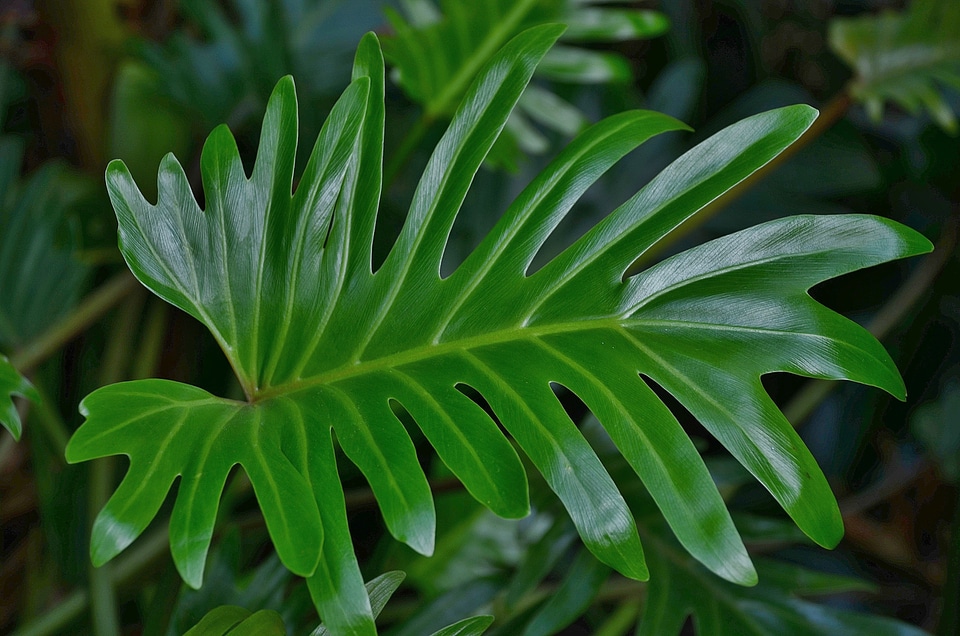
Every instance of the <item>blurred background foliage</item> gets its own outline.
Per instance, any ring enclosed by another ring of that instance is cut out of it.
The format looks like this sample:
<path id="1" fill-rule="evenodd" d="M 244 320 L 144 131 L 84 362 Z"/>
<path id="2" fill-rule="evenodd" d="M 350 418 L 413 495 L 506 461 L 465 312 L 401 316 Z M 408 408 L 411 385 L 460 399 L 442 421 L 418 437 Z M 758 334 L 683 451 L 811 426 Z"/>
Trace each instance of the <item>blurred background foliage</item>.
<path id="1" fill-rule="evenodd" d="M 377 245 L 381 258 L 396 232 L 420 170 L 474 73 L 512 35 L 533 24 L 558 20 L 570 25 L 563 42 L 545 61 L 468 197 L 445 256 L 448 271 L 463 260 L 522 186 L 586 123 L 628 108 L 652 108 L 688 122 L 696 132 L 665 134 L 632 153 L 591 189 L 539 255 L 546 258 L 563 248 L 691 145 L 741 117 L 800 101 L 822 108 L 820 121 L 789 153 L 678 230 L 659 256 L 782 215 L 860 212 L 888 216 L 920 230 L 939 245 L 933 256 L 848 275 L 814 289 L 817 298 L 868 326 L 887 346 L 905 376 L 910 398 L 902 404 L 876 390 L 775 375 L 763 379 L 830 477 L 845 516 L 846 538 L 832 553 L 813 546 L 677 404 L 672 404 L 706 457 L 760 570 L 759 586 L 741 589 L 716 579 L 683 552 L 597 423 L 573 395 L 564 398 L 636 513 L 651 567 L 652 581 L 644 585 L 616 576 L 584 550 L 561 506 L 531 471 L 532 516 L 516 522 L 497 518 L 464 493 L 423 443 L 423 460 L 437 498 L 438 532 L 436 556 L 421 558 L 386 535 L 367 484 L 349 462 L 341 463 L 354 542 L 385 634 L 420 636 L 479 613 L 497 617 L 486 634 L 873 634 L 960 633 L 960 270 L 955 248 L 960 204 L 960 141 L 955 135 L 960 104 L 960 5 L 953 0 L 672 0 L 668 2 L 553 0 L 5 0 L 0 5 L 0 352 L 39 389 L 42 403 L 16 402 L 26 425 L 22 443 L 0 432 L 0 633 L 181 634 L 207 616 L 266 621 L 262 629 L 321 634 L 304 585 L 278 563 L 242 475 L 228 489 L 205 587 L 195 592 L 182 585 L 170 560 L 163 521 L 116 561 L 96 571 L 87 564 L 89 524 L 124 468 L 120 460 L 65 466 L 63 444 L 81 419 L 75 408 L 82 396 L 104 383 L 152 375 L 189 382 L 223 395 L 240 394 L 223 355 L 201 325 L 140 291 L 124 268 L 101 175 L 108 159 L 123 158 L 148 197 L 163 153 L 177 154 L 199 193 L 199 144 L 216 124 L 227 122 L 250 159 L 268 94 L 281 75 L 293 74 L 300 94 L 302 139 L 314 139 L 331 104 L 348 80 L 354 47 L 364 31 L 380 33 L 391 74 L 387 95 L 386 180 Z M 480 620 L 443 633 L 480 633 L 487 622 Z"/>

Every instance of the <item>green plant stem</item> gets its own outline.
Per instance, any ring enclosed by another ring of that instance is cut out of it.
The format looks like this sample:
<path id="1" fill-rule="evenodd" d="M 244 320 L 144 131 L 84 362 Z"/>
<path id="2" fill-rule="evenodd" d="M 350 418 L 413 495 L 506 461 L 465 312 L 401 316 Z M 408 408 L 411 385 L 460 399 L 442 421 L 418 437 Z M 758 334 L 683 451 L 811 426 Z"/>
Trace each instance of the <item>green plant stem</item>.
<path id="1" fill-rule="evenodd" d="M 819 116 L 805 133 L 773 159 L 675 228 L 633 262 L 628 270 L 628 276 L 639 272 L 656 259 L 667 248 L 703 224 L 756 185 L 835 125 L 846 113 L 852 104 L 852 99 L 848 90 L 844 90 L 832 99 L 821 111 Z"/>
<path id="2" fill-rule="evenodd" d="M 36 423 L 40 431 L 47 439 L 57 457 L 62 461 L 64 460 L 64 451 L 70 436 L 70 432 L 59 411 L 53 406 L 54 402 L 52 396 L 48 395 L 40 385 L 35 383 L 35 388 L 40 396 L 40 401 L 32 406 L 33 417 L 31 421 Z"/>
<path id="3" fill-rule="evenodd" d="M 150 306 L 138 349 L 138 355 L 134 361 L 130 375 L 131 379 L 142 379 L 150 377 L 154 374 L 158 366 L 163 347 L 163 343 L 166 332 L 168 312 L 166 303 L 151 298 Z"/>
<path id="4" fill-rule="evenodd" d="M 124 271 L 105 283 L 85 298 L 70 315 L 41 335 L 35 340 L 17 351 L 10 358 L 11 363 L 21 372 L 25 374 L 100 319 L 103 315 L 140 285 L 129 271 Z"/>
<path id="5" fill-rule="evenodd" d="M 98 568 L 88 563 L 91 617 L 94 631 L 98 636 L 119 636 L 120 632 L 116 597 L 110 572 L 112 565 L 108 563 Z M 88 506 L 90 517 L 93 518 L 100 510 L 112 491 L 114 466 L 113 458 L 104 458 L 93 463 L 90 477 Z"/>
<path id="6" fill-rule="evenodd" d="M 598 629 L 594 632 L 594 636 L 624 636 L 635 623 L 639 615 L 641 608 L 641 604 L 637 601 L 625 601 L 619 606 L 615 612 L 606 619 Z"/>
<path id="7" fill-rule="evenodd" d="M 945 229 L 932 254 L 928 255 L 867 325 L 868 331 L 881 341 L 926 294 L 930 286 L 951 257 L 957 242 L 957 223 L 951 223 Z M 837 381 L 814 380 L 810 382 L 793 397 L 783 410 L 784 415 L 795 427 L 803 422 L 838 385 Z"/>

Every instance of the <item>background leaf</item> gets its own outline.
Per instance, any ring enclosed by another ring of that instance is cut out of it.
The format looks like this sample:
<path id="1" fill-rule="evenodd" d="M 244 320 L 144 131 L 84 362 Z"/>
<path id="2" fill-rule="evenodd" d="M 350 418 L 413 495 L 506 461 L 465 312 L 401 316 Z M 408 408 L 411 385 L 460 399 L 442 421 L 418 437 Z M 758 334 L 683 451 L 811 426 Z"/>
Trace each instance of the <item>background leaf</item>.
<path id="1" fill-rule="evenodd" d="M 19 440 L 22 433 L 22 424 L 16 406 L 10 398 L 15 395 L 39 402 L 39 396 L 31 384 L 17 372 L 6 357 L 0 354 L 0 403 L 0 422 L 11 434 L 15 440 Z"/>
<path id="2" fill-rule="evenodd" d="M 960 31 L 960 5 L 949 0 L 913 0 L 908 9 L 900 13 L 887 11 L 875 16 L 833 19 L 829 36 L 832 49 L 857 72 L 852 89 L 853 97 L 863 102 L 874 121 L 879 121 L 885 101 L 893 101 L 910 113 L 926 110 L 940 126 L 954 133 L 957 129 L 956 118 L 952 108 L 941 93 L 941 84 L 960 91 L 960 42 L 956 36 Z"/>

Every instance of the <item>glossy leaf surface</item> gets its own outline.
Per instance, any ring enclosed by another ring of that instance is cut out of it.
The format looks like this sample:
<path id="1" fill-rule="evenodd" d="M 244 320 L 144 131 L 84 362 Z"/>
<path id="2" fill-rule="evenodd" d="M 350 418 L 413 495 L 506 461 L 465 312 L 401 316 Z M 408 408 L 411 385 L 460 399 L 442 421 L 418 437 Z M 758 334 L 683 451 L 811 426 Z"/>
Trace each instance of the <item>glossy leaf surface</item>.
<path id="1" fill-rule="evenodd" d="M 527 270 L 544 241 L 588 187 L 622 156 L 656 134 L 684 127 L 670 117 L 643 111 L 621 113 L 585 130 L 522 192 L 480 246 L 447 279 L 439 276 L 443 248 L 469 185 L 537 66 L 562 30 L 550 25 L 526 31 L 504 47 L 477 78 L 425 170 L 400 236 L 380 269 L 371 272 L 372 239 L 380 190 L 383 124 L 383 65 L 374 36 L 361 42 L 352 83 L 331 113 L 298 186 L 292 194 L 297 105 L 291 80 L 280 81 L 267 109 L 257 161 L 248 179 L 226 127 L 213 131 L 201 158 L 206 210 L 199 209 L 179 164 L 170 156 L 161 165 L 157 205 L 143 199 L 122 163 L 110 164 L 106 180 L 120 223 L 121 250 L 134 273 L 152 291 L 201 320 L 219 341 L 249 397 L 246 403 L 226 401 L 193 387 L 156 379 L 104 387 L 84 399 L 86 419 L 67 449 L 71 463 L 117 453 L 131 456 L 131 470 L 96 522 L 92 554 L 101 563 L 129 545 L 155 514 L 176 476 L 181 478 L 170 531 L 175 563 L 189 584 L 199 585 L 220 493 L 230 468 L 239 463 L 248 472 L 281 560 L 308 581 L 320 614 L 331 633 L 374 634 L 372 612 L 351 547 L 331 435 L 368 479 L 391 534 L 423 554 L 433 551 L 435 516 L 432 498 L 412 442 L 390 403 L 402 404 L 442 459 L 476 499 L 501 516 L 520 517 L 528 512 L 526 476 L 516 452 L 488 413 L 459 389 L 466 386 L 482 394 L 503 426 L 563 502 L 589 551 L 626 576 L 644 580 L 648 574 L 633 515 L 595 453 L 561 406 L 553 388 L 563 385 L 589 406 L 652 495 L 683 546 L 710 569 L 733 582 L 753 584 L 756 574 L 717 489 L 692 442 L 643 377 L 670 391 L 766 486 L 805 533 L 823 545 L 834 545 L 843 533 L 838 509 L 825 479 L 795 432 L 763 390 L 759 375 L 775 371 L 863 382 L 903 396 L 903 384 L 885 351 L 865 330 L 814 302 L 806 290 L 829 277 L 931 249 L 923 236 L 887 220 L 863 216 L 790 218 L 767 223 L 684 252 L 624 281 L 628 266 L 669 231 L 776 156 L 807 129 L 816 113 L 802 105 L 763 113 L 727 128 L 688 152 L 560 255 L 535 272 Z"/>
<path id="2" fill-rule="evenodd" d="M 196 625 L 186 632 L 186 636 L 261 636 L 283 636 L 287 633 L 282 618 L 276 612 L 269 610 L 261 610 L 254 613 L 241 607 L 231 606 L 221 606 L 211 611 Z"/>
<path id="3" fill-rule="evenodd" d="M 11 398 L 15 396 L 24 397 L 35 401 L 39 401 L 39 396 L 29 381 L 22 377 L 5 356 L 0 353 L 0 424 L 12 434 L 15 440 L 19 440 L 22 433 L 22 423 L 16 407 Z"/>
<path id="4" fill-rule="evenodd" d="M 463 620 L 435 632 L 430 636 L 479 636 L 484 633 L 489 626 L 493 621 L 493 616 L 478 616 Z"/>
<path id="5" fill-rule="evenodd" d="M 960 90 L 960 4 L 953 0 L 913 0 L 903 13 L 887 11 L 875 16 L 833 19 L 830 26 L 829 40 L 832 48 L 856 73 L 852 96 L 862 101 L 873 118 L 878 121 L 882 115 L 884 102 L 892 101 L 913 114 L 926 109 L 940 126 L 952 132 L 957 130 L 956 115 L 942 92 L 942 86 L 952 87 L 954 91 Z"/>

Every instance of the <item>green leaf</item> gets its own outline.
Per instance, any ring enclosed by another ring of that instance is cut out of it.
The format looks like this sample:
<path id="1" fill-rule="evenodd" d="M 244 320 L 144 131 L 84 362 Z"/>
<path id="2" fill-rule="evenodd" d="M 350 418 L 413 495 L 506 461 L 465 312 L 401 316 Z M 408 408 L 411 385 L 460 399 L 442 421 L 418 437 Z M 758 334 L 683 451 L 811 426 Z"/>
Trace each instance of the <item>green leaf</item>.
<path id="1" fill-rule="evenodd" d="M 851 93 L 858 100 L 864 102 L 869 113 L 877 121 L 882 115 L 884 102 L 893 101 L 912 114 L 926 109 L 941 127 L 951 132 L 957 132 L 956 116 L 941 91 L 942 84 L 960 90 L 960 4 L 952 0 L 914 0 L 904 12 L 885 11 L 878 15 L 852 18 L 836 18 L 830 23 L 829 40 L 832 49 L 856 71 Z"/>
<path id="2" fill-rule="evenodd" d="M 91 185 L 56 162 L 46 164 L 19 182 L 12 178 L 20 163 L 20 148 L 9 139 L 0 139 L 0 164 L 8 162 L 10 183 L 0 174 L 0 186 L 7 185 L 3 192 L 7 201 L 0 200 L 0 345 L 14 348 L 25 345 L 69 312 L 78 299 L 90 269 L 74 257 L 75 234 L 67 223 L 68 212 L 76 201 Z"/>
<path id="3" fill-rule="evenodd" d="M 383 574 L 370 581 L 365 584 L 366 591 L 370 604 L 374 619 L 378 616 L 386 605 L 390 598 L 404 580 L 405 576 L 404 572 L 400 571 L 392 571 Z M 322 624 L 311 633 L 311 636 L 327 636 L 331 632 Z"/>
<path id="4" fill-rule="evenodd" d="M 604 42 L 652 38 L 662 35 L 669 30 L 669 22 L 664 14 L 654 11 L 599 8 L 580 8 L 569 15 L 569 29 L 565 35 L 565 39 L 589 42 Z"/>
<path id="5" fill-rule="evenodd" d="M 126 477 L 96 519 L 92 530 L 91 557 L 96 566 L 106 563 L 140 535 L 157 512 L 177 476 L 182 477 L 170 524 L 171 553 L 184 580 L 194 588 L 200 585 L 221 493 L 232 466 L 240 464 L 249 476 L 275 546 L 282 561 L 293 572 L 306 577 L 314 572 L 320 555 L 322 527 L 310 482 L 281 450 L 281 431 L 268 423 L 293 416 L 279 401 L 257 407 L 218 398 L 192 386 L 164 380 L 144 380 L 110 385 L 87 396 L 79 406 L 89 425 L 76 432 L 67 447 L 67 461 L 76 462 L 104 455 L 125 454 L 131 459 Z"/>
<path id="6" fill-rule="evenodd" d="M 629 64 L 625 59 L 615 54 L 575 48 L 568 46 L 560 46 L 553 49 L 545 59 L 540 71 L 544 77 L 558 82 L 588 84 L 598 84 L 614 82 L 627 82 L 631 80 L 632 74 Z"/>
<path id="7" fill-rule="evenodd" d="M 479 612 L 490 604 L 502 589 L 500 579 L 483 578 L 473 580 L 418 606 L 417 611 L 399 626 L 393 627 L 390 631 L 391 636 L 421 636 L 459 619 L 463 615 Z"/>
<path id="8" fill-rule="evenodd" d="M 408 10 L 408 19 L 389 9 L 386 14 L 397 34 L 384 40 L 385 57 L 395 66 L 395 77 L 403 90 L 412 100 L 422 104 L 426 121 L 452 116 L 466 89 L 497 50 L 512 37 L 528 28 L 553 22 L 566 24 L 569 28 L 560 38 L 574 42 L 610 42 L 657 37 L 668 29 L 667 19 L 659 12 L 582 7 L 574 0 L 491 0 L 483 2 L 461 2 L 454 0 L 440 1 L 442 12 L 434 19 L 416 23 L 415 15 Z M 537 73 L 545 78 L 570 83 L 598 83 L 612 81 L 629 81 L 632 77 L 629 62 L 619 54 L 595 52 L 568 45 L 549 52 Z M 569 136 L 582 130 L 586 117 L 543 86 L 533 86 L 540 94 L 531 98 L 529 109 L 521 101 L 521 107 L 526 114 L 548 127 Z M 506 166 L 514 166 L 517 147 L 529 154 L 542 154 L 550 145 L 528 122 L 515 114 L 491 161 Z"/>
<path id="9" fill-rule="evenodd" d="M 581 549 L 565 575 L 559 587 L 537 611 L 524 630 L 522 636 L 548 636 L 559 632 L 570 624 L 590 606 L 610 572 L 609 568 L 598 561 L 587 551 Z"/>
<path id="10" fill-rule="evenodd" d="M 251 616 L 252 612 L 243 608 L 235 606 L 219 606 L 206 614 L 201 621 L 185 633 L 185 636 L 221 636 L 227 633 L 242 621 Z"/>
<path id="11" fill-rule="evenodd" d="M 297 188 L 291 195 L 297 124 L 293 83 L 282 79 L 268 105 L 257 161 L 248 180 L 227 128 L 214 130 L 201 158 L 206 210 L 197 206 L 182 170 L 171 156 L 161 166 L 158 204 L 146 202 L 122 164 L 110 164 L 106 181 L 120 224 L 121 249 L 135 275 L 152 291 L 201 320 L 219 341 L 247 394 L 247 403 L 226 401 L 184 384 L 155 380 L 107 386 L 83 400 L 84 422 L 66 450 L 71 463 L 117 453 L 131 456 L 130 472 L 94 524 L 93 554 L 100 563 L 128 545 L 154 516 L 175 477 L 181 480 L 170 529 L 175 562 L 189 584 L 199 584 L 221 489 L 231 467 L 239 463 L 248 471 L 280 558 L 292 571 L 306 576 L 322 618 L 332 633 L 373 634 L 373 619 L 352 551 L 331 436 L 368 479 L 390 533 L 424 555 L 433 551 L 435 516 L 432 498 L 414 447 L 391 403 L 403 405 L 443 461 L 476 499 L 501 516 L 520 517 L 529 511 L 526 474 L 500 423 L 562 501 L 586 546 L 600 561 L 637 580 L 648 576 L 633 515 L 608 473 L 558 400 L 553 387 L 563 386 L 584 400 L 653 497 L 682 545 L 710 569 L 733 582 L 754 584 L 756 573 L 712 479 L 692 442 L 644 378 L 668 390 L 770 490 L 805 533 L 822 544 L 834 545 L 843 531 L 835 500 L 818 466 L 761 386 L 760 375 L 776 371 L 876 385 L 902 398 L 904 387 L 887 353 L 865 330 L 814 302 L 806 291 L 823 279 L 932 248 L 923 236 L 890 221 L 869 216 L 795 217 L 767 223 L 686 251 L 624 281 L 629 264 L 677 226 L 772 159 L 811 126 L 814 109 L 799 105 L 756 115 L 719 132 L 683 156 L 566 250 L 535 272 L 527 271 L 544 242 L 586 190 L 622 156 L 658 133 L 686 128 L 667 116 L 635 110 L 608 118 L 583 131 L 516 199 L 481 245 L 447 278 L 438 274 L 445 245 L 467 189 L 540 61 L 562 30 L 547 25 L 526 31 L 508 43 L 479 75 L 425 169 L 400 235 L 380 269 L 371 271 L 372 238 L 380 191 L 383 124 L 382 62 L 372 34 L 359 47 L 353 81 L 331 113 Z M 496 421 L 461 389 L 477 391 L 492 408 Z"/>
<path id="12" fill-rule="evenodd" d="M 494 619 L 492 616 L 478 616 L 463 620 L 435 632 L 430 636 L 479 636 L 485 632 Z"/>
<path id="13" fill-rule="evenodd" d="M 197 134 L 206 134 L 217 124 L 229 120 L 237 135 L 247 132 L 264 107 L 277 80 L 287 74 L 294 74 L 301 91 L 309 95 L 312 103 L 324 104 L 316 111 L 324 113 L 349 76 L 352 50 L 356 41 L 366 31 L 383 23 L 376 3 L 347 3 L 324 0 L 299 0 L 295 2 L 265 3 L 235 0 L 214 3 L 207 0 L 181 0 L 177 6 L 182 18 L 173 32 L 162 44 L 146 39 L 135 42 L 135 52 L 159 77 L 158 88 L 164 98 L 186 114 Z M 321 123 L 309 110 L 303 114 L 309 126 Z"/>
<path id="14" fill-rule="evenodd" d="M 234 606 L 221 606 L 211 611 L 196 625 L 186 632 L 185 636 L 224 636 L 228 634 L 232 636 L 285 636 L 287 632 L 280 615 L 272 610 L 262 610 L 252 613 L 246 609 Z"/>
<path id="15" fill-rule="evenodd" d="M 19 441 L 22 433 L 22 425 L 19 414 L 14 403 L 10 398 L 15 395 L 39 402 L 39 396 L 35 388 L 23 377 L 17 371 L 5 356 L 0 353 L 0 424 L 10 432 L 15 440 Z"/>
<path id="16" fill-rule="evenodd" d="M 818 572 L 783 562 L 765 561 L 758 564 L 760 584 L 752 588 L 736 586 L 717 578 L 683 554 L 674 543 L 657 528 L 658 537 L 650 536 L 648 555 L 651 577 L 637 632 L 637 636 L 670 636 L 680 633 L 688 616 L 692 615 L 697 634 L 713 636 L 763 636 L 776 633 L 785 636 L 807 636 L 811 634 L 897 636 L 921 636 L 926 633 L 912 626 L 895 620 L 814 603 L 797 597 L 803 595 L 865 590 L 871 587 L 858 580 Z"/>

